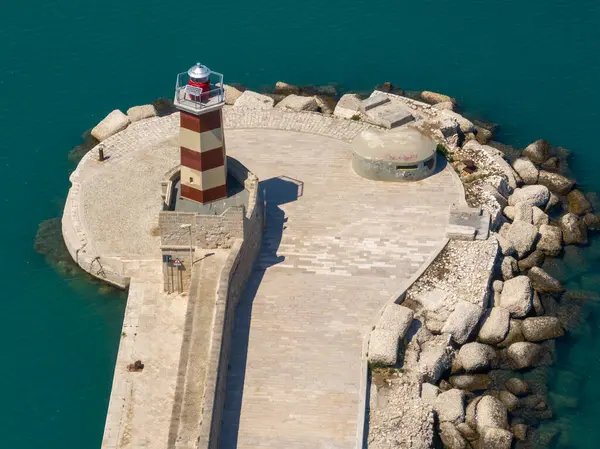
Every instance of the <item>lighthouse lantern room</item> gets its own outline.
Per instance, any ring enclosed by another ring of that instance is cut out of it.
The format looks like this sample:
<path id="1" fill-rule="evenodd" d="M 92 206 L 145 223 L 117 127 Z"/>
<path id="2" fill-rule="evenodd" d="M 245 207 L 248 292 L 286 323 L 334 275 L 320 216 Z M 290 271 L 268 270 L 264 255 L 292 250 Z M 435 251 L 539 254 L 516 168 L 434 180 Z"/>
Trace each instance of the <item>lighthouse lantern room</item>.
<path id="1" fill-rule="evenodd" d="M 223 75 L 213 71 L 198 62 L 186 72 L 178 73 L 174 103 L 180 114 L 180 158 L 181 162 L 180 183 L 181 187 L 180 194 L 183 198 L 203 204 L 222 199 L 227 197 L 227 176 L 225 143 L 222 124 L 222 108 L 224 104 Z"/>

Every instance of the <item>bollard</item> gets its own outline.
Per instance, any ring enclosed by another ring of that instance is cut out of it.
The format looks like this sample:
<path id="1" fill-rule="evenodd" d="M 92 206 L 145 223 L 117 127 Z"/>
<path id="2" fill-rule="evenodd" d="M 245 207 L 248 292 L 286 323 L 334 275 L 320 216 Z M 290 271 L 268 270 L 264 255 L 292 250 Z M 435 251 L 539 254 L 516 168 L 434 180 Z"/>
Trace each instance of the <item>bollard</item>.
<path id="1" fill-rule="evenodd" d="M 101 145 L 99 145 L 98 152 L 98 159 L 100 162 L 104 161 L 104 147 Z"/>

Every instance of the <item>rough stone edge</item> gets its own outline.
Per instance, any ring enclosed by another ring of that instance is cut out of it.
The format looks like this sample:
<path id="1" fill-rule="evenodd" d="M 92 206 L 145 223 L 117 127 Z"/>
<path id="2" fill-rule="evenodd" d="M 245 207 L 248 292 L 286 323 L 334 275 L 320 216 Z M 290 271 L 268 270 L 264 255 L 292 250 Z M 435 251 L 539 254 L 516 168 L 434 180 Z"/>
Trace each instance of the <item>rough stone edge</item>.
<path id="1" fill-rule="evenodd" d="M 424 273 L 433 262 L 446 247 L 451 240 L 445 237 L 441 244 L 437 246 L 428 258 L 410 278 L 392 295 L 378 311 L 373 318 L 365 334 L 363 341 L 361 357 L 361 376 L 359 390 L 359 403 L 357 417 L 356 449 L 362 449 L 367 428 L 366 417 L 366 411 L 368 402 L 367 393 L 367 388 L 369 372 L 368 357 L 368 350 L 371 333 L 381 317 L 385 308 L 389 305 L 396 303 L 401 304 L 405 297 L 407 291 Z"/>

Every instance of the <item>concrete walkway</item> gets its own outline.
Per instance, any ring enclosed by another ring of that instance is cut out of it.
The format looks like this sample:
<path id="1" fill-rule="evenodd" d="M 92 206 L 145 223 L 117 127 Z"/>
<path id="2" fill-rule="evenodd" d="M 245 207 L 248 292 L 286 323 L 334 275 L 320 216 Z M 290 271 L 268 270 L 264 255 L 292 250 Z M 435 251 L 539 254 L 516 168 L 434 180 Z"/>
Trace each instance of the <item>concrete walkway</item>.
<path id="1" fill-rule="evenodd" d="M 354 175 L 350 165 L 350 145 L 340 140 L 300 133 L 249 129 L 229 132 L 227 136 L 228 152 L 254 171 L 261 180 L 267 199 L 267 228 L 257 267 L 247 286 L 236 316 L 225 416 L 221 437 L 221 449 L 277 448 L 346 449 L 355 447 L 359 393 L 361 347 L 365 328 L 381 305 L 415 272 L 443 239 L 450 203 L 460 202 L 460 186 L 448 167 L 425 181 L 407 184 L 371 182 Z"/>

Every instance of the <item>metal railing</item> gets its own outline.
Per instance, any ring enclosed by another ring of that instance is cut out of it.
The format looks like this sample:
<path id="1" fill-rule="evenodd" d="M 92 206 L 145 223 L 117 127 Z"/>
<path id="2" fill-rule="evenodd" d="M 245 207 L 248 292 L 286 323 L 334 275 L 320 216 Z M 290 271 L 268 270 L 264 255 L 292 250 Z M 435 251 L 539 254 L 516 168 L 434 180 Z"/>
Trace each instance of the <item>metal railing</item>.
<path id="1" fill-rule="evenodd" d="M 224 101 L 223 75 L 217 72 L 211 72 L 210 81 L 211 90 L 205 91 L 199 87 L 192 86 L 188 85 L 189 77 L 186 71 L 177 75 L 177 79 L 175 93 L 175 102 L 192 109 L 198 110 L 215 105 Z"/>

